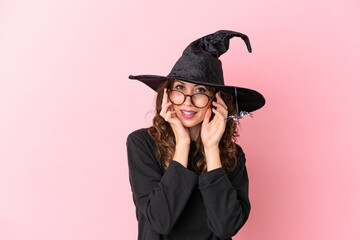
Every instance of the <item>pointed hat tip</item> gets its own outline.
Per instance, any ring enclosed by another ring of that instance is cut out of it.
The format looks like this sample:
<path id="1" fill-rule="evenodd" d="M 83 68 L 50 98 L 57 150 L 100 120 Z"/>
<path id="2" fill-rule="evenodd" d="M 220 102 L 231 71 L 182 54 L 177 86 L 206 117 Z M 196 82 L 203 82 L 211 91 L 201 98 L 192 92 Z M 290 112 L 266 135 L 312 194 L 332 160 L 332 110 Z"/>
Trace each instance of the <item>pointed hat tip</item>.
<path id="1" fill-rule="evenodd" d="M 229 46 L 229 40 L 234 37 L 240 37 L 245 43 L 249 52 L 251 53 L 252 51 L 251 45 L 248 36 L 242 33 L 234 31 L 228 30 L 220 30 L 212 34 L 210 34 L 199 39 L 197 41 L 203 42 L 205 41 L 210 44 L 217 49 L 217 53 L 218 57 L 220 56 L 228 50 Z M 208 44 L 204 44 L 205 46 L 209 46 Z"/>

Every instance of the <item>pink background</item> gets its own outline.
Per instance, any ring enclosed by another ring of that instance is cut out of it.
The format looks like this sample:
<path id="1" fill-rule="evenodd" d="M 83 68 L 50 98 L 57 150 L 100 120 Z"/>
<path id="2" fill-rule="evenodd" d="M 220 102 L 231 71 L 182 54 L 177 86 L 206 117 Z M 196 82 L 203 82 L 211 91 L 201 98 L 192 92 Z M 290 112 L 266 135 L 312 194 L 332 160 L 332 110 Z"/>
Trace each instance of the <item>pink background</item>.
<path id="1" fill-rule="evenodd" d="M 286 0 L 260 1 L 140 1 L 87 0 L 79 1 L 67 0 L 57 1 L 35 0 L 31 1 L 1 0 L 0 5 L 0 239 L 9 240 L 31 239 L 42 240 L 84 239 L 89 240 L 137 239 L 137 223 L 129 184 L 125 143 L 127 135 L 135 129 L 150 126 L 153 114 L 155 93 L 140 82 L 127 80 L 128 74 L 153 74 L 166 75 L 187 45 L 197 38 L 220 29 L 228 29 L 243 32 L 249 36 L 253 47 L 253 53 L 249 54 L 241 39 L 231 39 L 230 51 L 222 57 L 226 83 L 259 90 L 267 100 L 265 107 L 242 121 L 240 143 L 245 151 L 250 181 L 250 199 L 253 207 L 248 222 L 234 239 L 272 239 L 276 240 L 325 239 L 359 239 L 360 205 L 359 121 L 360 2 L 356 0 L 318 1 Z"/>

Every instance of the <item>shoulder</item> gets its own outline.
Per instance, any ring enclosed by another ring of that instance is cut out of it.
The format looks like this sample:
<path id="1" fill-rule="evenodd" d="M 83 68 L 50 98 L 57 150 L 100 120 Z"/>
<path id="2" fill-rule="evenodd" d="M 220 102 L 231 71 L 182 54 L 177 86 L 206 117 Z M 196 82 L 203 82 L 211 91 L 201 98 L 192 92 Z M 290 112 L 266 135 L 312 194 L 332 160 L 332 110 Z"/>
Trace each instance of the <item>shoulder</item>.
<path id="1" fill-rule="evenodd" d="M 130 133 L 127 138 L 126 145 L 130 148 L 134 147 L 144 149 L 142 150 L 147 150 L 151 151 L 154 150 L 155 146 L 155 142 L 154 141 L 148 132 L 148 128 L 141 128 Z"/>
<path id="2" fill-rule="evenodd" d="M 148 132 L 148 128 L 142 128 L 137 130 L 136 130 L 130 133 L 127 138 L 127 144 L 135 142 L 150 142 L 153 140 Z"/>
<path id="3" fill-rule="evenodd" d="M 163 174 L 163 170 L 157 158 L 156 144 L 148 132 L 148 128 L 142 128 L 132 132 L 128 135 L 126 143 L 127 147 L 128 164 L 130 173 L 130 175 L 134 176 L 137 174 L 147 175 L 149 172 L 154 171 L 160 174 Z"/>
<path id="4" fill-rule="evenodd" d="M 235 143 L 236 144 L 236 148 L 237 152 L 236 150 L 237 161 L 240 161 L 245 163 L 246 161 L 245 154 L 241 146 Z"/>
<path id="5" fill-rule="evenodd" d="M 234 178 L 234 177 L 242 172 L 245 167 L 246 169 L 245 165 L 246 161 L 245 154 L 241 146 L 235 143 L 236 145 L 236 160 L 235 167 L 229 174 L 230 179 Z"/>
<path id="6" fill-rule="evenodd" d="M 127 138 L 127 143 L 130 140 L 136 140 L 134 139 L 142 140 L 140 139 L 147 140 L 149 138 L 151 138 L 148 132 L 148 128 L 140 128 L 142 129 L 138 129 L 130 133 Z"/>

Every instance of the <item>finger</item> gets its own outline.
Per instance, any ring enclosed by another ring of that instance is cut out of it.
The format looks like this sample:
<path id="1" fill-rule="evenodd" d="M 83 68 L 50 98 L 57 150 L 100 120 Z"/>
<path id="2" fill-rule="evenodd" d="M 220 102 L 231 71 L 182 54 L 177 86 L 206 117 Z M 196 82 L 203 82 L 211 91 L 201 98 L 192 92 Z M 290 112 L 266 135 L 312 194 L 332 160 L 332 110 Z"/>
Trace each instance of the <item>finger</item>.
<path id="1" fill-rule="evenodd" d="M 218 100 L 215 102 L 222 106 L 225 110 L 228 110 L 228 108 L 226 104 L 222 98 L 220 97 L 220 93 L 218 93 L 218 95 L 216 99 Z"/>
<path id="2" fill-rule="evenodd" d="M 171 122 L 172 116 L 172 111 L 167 111 L 164 118 L 166 121 Z"/>
<path id="3" fill-rule="evenodd" d="M 164 90 L 162 102 L 162 106 L 163 106 L 167 103 L 168 103 L 167 89 L 165 87 Z"/>
<path id="4" fill-rule="evenodd" d="M 208 108 L 205 114 L 204 121 L 203 119 L 203 124 L 208 124 L 209 122 L 209 120 L 211 116 L 211 108 Z"/>
<path id="5" fill-rule="evenodd" d="M 172 112 L 168 112 L 166 118 L 168 123 L 170 123 L 174 131 L 174 125 L 175 127 L 179 126 L 182 126 L 182 124 L 178 118 L 177 117 L 175 111 L 170 111 Z"/>
<path id="6" fill-rule="evenodd" d="M 218 119 L 225 119 L 226 118 L 222 113 L 217 110 L 213 108 L 214 109 L 212 109 L 216 116 L 220 118 Z"/>
<path id="7" fill-rule="evenodd" d="M 222 115 L 227 116 L 228 114 L 228 112 L 226 108 L 224 108 L 224 106 L 216 102 L 213 102 L 213 104 L 216 108 L 217 111 L 221 112 Z"/>
<path id="8" fill-rule="evenodd" d="M 168 109 L 171 105 L 170 101 L 169 103 L 167 103 L 163 105 L 161 110 L 159 114 L 160 116 L 164 117 L 164 116 L 168 111 Z"/>
<path id="9" fill-rule="evenodd" d="M 172 104 L 169 102 L 170 103 L 165 103 L 162 107 L 160 113 L 162 112 L 166 113 L 169 109 L 169 108 Z"/>
<path id="10" fill-rule="evenodd" d="M 174 123 L 176 122 L 175 118 L 176 120 L 176 115 L 175 111 L 170 111 L 166 112 L 166 113 L 163 118 L 166 119 L 164 120 L 170 123 Z"/>
<path id="11" fill-rule="evenodd" d="M 217 129 L 222 125 L 224 121 L 222 116 L 216 109 L 212 109 L 212 111 L 214 114 L 214 116 L 211 122 L 209 123 L 213 126 L 211 128 Z"/>
<path id="12" fill-rule="evenodd" d="M 216 95 L 216 99 L 217 101 L 216 102 L 223 106 L 227 111 L 228 108 L 226 104 L 223 100 L 220 95 L 220 93 L 219 91 Z"/>
<path id="13" fill-rule="evenodd" d="M 176 112 L 175 111 L 171 111 L 171 117 L 173 118 L 177 117 L 176 114 Z"/>
<path id="14" fill-rule="evenodd" d="M 224 118 L 221 114 L 220 112 L 219 112 L 215 109 L 213 109 L 213 111 L 215 114 L 215 115 L 212 122 L 212 128 L 216 129 L 217 132 L 221 132 L 223 134 L 226 128 L 226 122 Z"/>

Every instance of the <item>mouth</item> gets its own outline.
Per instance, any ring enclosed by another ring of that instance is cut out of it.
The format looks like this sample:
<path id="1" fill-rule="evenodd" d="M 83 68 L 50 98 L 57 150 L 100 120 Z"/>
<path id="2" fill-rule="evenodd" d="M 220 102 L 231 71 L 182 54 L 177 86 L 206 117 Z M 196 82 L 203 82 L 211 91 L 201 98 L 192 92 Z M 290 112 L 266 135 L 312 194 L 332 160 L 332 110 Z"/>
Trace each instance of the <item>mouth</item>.
<path id="1" fill-rule="evenodd" d="M 180 110 L 182 116 L 186 119 L 190 119 L 194 117 L 197 113 L 198 112 L 184 110 Z"/>

